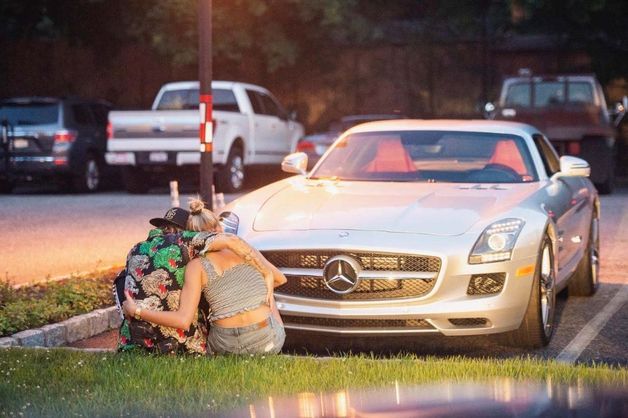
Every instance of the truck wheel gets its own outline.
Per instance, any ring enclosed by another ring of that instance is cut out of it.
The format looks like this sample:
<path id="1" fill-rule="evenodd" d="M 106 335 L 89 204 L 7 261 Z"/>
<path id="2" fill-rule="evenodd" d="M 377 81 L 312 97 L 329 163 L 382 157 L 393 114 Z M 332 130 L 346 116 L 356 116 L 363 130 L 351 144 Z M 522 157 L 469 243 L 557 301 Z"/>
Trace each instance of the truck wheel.
<path id="1" fill-rule="evenodd" d="M 506 334 L 507 342 L 511 345 L 526 348 L 539 348 L 547 345 L 552 337 L 554 326 L 555 300 L 556 302 L 554 261 L 551 240 L 546 236 L 543 241 L 538 258 L 531 293 L 525 315 L 519 328 L 511 333 Z"/>
<path id="2" fill-rule="evenodd" d="M 590 233 L 585 252 L 577 267 L 576 271 L 570 281 L 568 287 L 569 296 L 592 296 L 596 291 L 598 286 L 599 262 L 599 219 L 595 215 L 591 221 Z"/>
<path id="3" fill-rule="evenodd" d="M 149 175 L 142 170 L 138 168 L 132 167 L 124 167 L 122 174 L 123 176 L 123 181 L 126 191 L 133 194 L 143 194 L 147 193 L 150 187 L 150 179 Z"/>
<path id="4" fill-rule="evenodd" d="M 217 184 L 220 191 L 227 193 L 231 193 L 240 192 L 244 186 L 245 175 L 243 157 L 241 148 L 237 147 L 233 147 L 230 152 L 226 164 L 217 172 Z"/>
<path id="5" fill-rule="evenodd" d="M 608 171 L 608 175 L 603 183 L 596 184 L 596 188 L 597 188 L 599 193 L 605 195 L 612 194 L 614 190 L 615 176 L 615 169 L 614 164 L 610 164 Z"/>
<path id="6" fill-rule="evenodd" d="M 87 155 L 80 172 L 72 178 L 72 182 L 71 186 L 74 191 L 85 193 L 85 192 L 90 193 L 97 191 L 101 182 L 101 166 L 97 157 L 94 154 L 90 153 Z"/>

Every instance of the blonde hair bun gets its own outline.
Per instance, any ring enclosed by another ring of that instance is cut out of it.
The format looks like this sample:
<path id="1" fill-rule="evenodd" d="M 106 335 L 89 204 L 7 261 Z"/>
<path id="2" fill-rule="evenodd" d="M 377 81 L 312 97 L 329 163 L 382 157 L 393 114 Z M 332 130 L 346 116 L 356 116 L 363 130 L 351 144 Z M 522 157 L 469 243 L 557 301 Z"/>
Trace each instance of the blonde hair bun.
<path id="1" fill-rule="evenodd" d="M 190 211 L 192 215 L 197 215 L 201 213 L 205 207 L 203 201 L 197 198 L 194 198 L 190 199 L 189 204 Z"/>

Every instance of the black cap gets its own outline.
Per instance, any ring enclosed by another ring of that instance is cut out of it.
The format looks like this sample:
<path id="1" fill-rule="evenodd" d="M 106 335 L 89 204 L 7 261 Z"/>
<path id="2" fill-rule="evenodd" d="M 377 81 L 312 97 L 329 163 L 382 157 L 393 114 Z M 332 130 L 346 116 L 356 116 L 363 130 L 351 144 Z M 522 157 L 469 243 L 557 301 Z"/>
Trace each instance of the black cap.
<path id="1" fill-rule="evenodd" d="M 152 218 L 149 222 L 154 226 L 161 228 L 168 226 L 174 226 L 182 229 L 186 229 L 187 220 L 190 214 L 187 210 L 178 207 L 174 207 L 167 211 L 163 218 Z"/>

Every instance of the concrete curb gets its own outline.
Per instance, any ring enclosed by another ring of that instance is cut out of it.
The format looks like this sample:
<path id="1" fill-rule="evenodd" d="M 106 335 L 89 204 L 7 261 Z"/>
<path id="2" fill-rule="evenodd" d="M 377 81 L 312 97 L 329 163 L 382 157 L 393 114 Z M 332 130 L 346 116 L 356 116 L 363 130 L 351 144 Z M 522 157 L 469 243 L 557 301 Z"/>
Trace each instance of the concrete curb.
<path id="1" fill-rule="evenodd" d="M 88 338 L 119 327 L 122 322 L 116 307 L 113 306 L 108 308 L 96 310 L 87 314 L 79 315 L 55 324 L 46 325 L 40 328 L 19 332 L 8 337 L 0 338 L 0 347 L 57 347 L 80 340 Z"/>

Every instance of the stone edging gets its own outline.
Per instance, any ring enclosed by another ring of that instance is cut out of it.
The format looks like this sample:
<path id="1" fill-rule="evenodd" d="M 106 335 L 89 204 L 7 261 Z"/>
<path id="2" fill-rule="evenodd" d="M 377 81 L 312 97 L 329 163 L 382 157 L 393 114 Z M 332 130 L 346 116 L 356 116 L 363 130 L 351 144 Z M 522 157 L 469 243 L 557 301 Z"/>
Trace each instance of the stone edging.
<path id="1" fill-rule="evenodd" d="M 86 314 L 75 316 L 59 323 L 46 325 L 40 328 L 22 331 L 7 337 L 0 338 L 0 347 L 10 347 L 14 346 L 31 347 L 57 347 L 88 338 L 119 327 L 121 323 L 121 319 L 116 306 L 103 309 L 98 309 L 92 312 Z"/>

